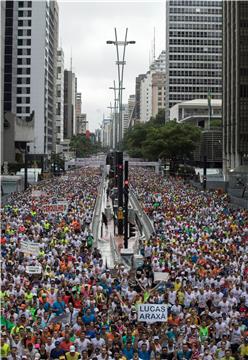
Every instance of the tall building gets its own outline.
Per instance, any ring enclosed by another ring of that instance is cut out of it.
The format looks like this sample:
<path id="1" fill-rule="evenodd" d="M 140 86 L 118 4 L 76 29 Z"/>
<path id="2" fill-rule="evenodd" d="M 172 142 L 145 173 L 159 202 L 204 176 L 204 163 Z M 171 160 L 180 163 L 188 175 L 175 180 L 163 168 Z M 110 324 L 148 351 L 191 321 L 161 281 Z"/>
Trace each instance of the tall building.
<path id="1" fill-rule="evenodd" d="M 27 142 L 32 141 L 30 144 L 30 151 L 40 154 L 46 154 L 52 151 L 55 146 L 55 135 L 56 125 L 55 116 L 56 98 L 55 94 L 56 88 L 56 74 L 57 54 L 58 32 L 58 6 L 56 1 L 47 0 L 45 1 L 6 1 L 5 55 L 4 102 L 5 123 L 6 133 L 4 130 L 4 156 L 10 161 L 16 160 L 17 153 Z M 34 118 L 34 133 L 31 141 L 29 136 L 25 136 L 30 132 L 30 124 L 27 124 Z"/>
<path id="2" fill-rule="evenodd" d="M 3 164 L 4 158 L 3 149 L 4 151 L 4 137 L 3 139 L 4 133 L 4 109 L 3 105 L 4 97 L 3 98 L 4 92 L 4 55 L 5 35 L 5 3 L 3 0 L 0 5 L 1 31 L 1 35 L 0 33 L 1 39 L 1 51 L 0 55 L 1 57 L 0 61 L 1 65 L 0 74 L 0 81 L 1 91 L 0 98 L 1 96 L 0 103 L 0 132 L 1 150 L 0 148 L 1 156 L 1 165 Z"/>
<path id="3" fill-rule="evenodd" d="M 244 1 L 225 1 L 223 4 L 223 168 L 225 176 L 229 170 L 248 163 L 248 73 L 248 58 L 247 54 L 248 32 L 247 23 L 248 25 L 248 3 Z"/>
<path id="4" fill-rule="evenodd" d="M 140 105 L 141 93 L 140 95 L 141 89 L 141 81 L 145 78 L 146 74 L 141 74 L 136 77 L 135 90 L 135 104 L 134 117 L 137 122 L 141 121 L 140 120 Z"/>
<path id="5" fill-rule="evenodd" d="M 56 145 L 60 145 L 62 143 L 64 139 L 64 54 L 63 49 L 59 48 L 57 52 L 57 69 L 56 90 Z M 57 147 L 58 149 L 61 147 Z"/>
<path id="6" fill-rule="evenodd" d="M 222 4 L 222 0 L 168 0 L 166 3 L 166 118 L 169 119 L 169 109 L 179 102 L 195 99 L 206 99 L 210 91 L 212 99 L 221 99 L 222 95 Z"/>
<path id="7" fill-rule="evenodd" d="M 128 102 L 128 127 L 134 125 L 133 122 L 134 118 L 135 106 L 135 95 L 129 95 Z"/>
<path id="8" fill-rule="evenodd" d="M 124 135 L 128 128 L 129 122 L 129 108 L 128 104 L 122 104 L 122 138 L 123 140 Z"/>
<path id="9" fill-rule="evenodd" d="M 102 123 L 101 130 L 101 142 L 103 147 L 112 147 L 112 138 L 113 140 L 112 131 L 112 119 L 108 118 L 104 118 Z"/>
<path id="10" fill-rule="evenodd" d="M 146 75 L 142 80 L 140 84 L 140 122 L 144 123 L 149 121 L 152 115 L 152 86 L 151 88 L 152 80 L 152 74 L 149 70 Z"/>
<path id="11" fill-rule="evenodd" d="M 145 122 L 149 121 L 151 117 L 155 117 L 160 109 L 165 108 L 165 71 L 166 67 L 165 60 L 165 51 L 162 51 L 158 58 L 151 64 L 149 70 L 140 82 L 140 121 Z"/>
<path id="12" fill-rule="evenodd" d="M 76 80 L 75 75 L 72 71 L 68 70 L 65 70 L 64 73 L 64 139 L 71 139 L 74 134 L 75 136 L 76 130 L 76 117 L 75 113 L 76 93 Z"/>
<path id="13" fill-rule="evenodd" d="M 82 94 L 78 92 L 76 94 L 75 112 L 76 117 L 80 115 L 81 115 L 82 105 Z"/>
<path id="14" fill-rule="evenodd" d="M 165 73 L 163 72 L 156 72 L 152 74 L 152 81 L 151 85 L 152 89 L 152 116 L 155 117 L 160 109 L 164 109 L 165 107 Z"/>

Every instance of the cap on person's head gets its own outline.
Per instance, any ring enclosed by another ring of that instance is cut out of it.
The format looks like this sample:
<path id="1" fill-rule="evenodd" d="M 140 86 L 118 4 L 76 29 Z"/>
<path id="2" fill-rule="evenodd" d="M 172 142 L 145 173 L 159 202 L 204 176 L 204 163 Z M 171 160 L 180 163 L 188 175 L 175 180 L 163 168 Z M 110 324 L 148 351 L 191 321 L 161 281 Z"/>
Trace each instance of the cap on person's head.
<path id="1" fill-rule="evenodd" d="M 76 346 L 72 345 L 70 347 L 70 352 L 75 352 L 75 347 Z"/>
<path id="2" fill-rule="evenodd" d="M 55 346 L 56 346 L 60 345 L 60 341 L 55 341 Z"/>
<path id="3" fill-rule="evenodd" d="M 159 336 L 154 336 L 154 340 L 159 340 Z"/>

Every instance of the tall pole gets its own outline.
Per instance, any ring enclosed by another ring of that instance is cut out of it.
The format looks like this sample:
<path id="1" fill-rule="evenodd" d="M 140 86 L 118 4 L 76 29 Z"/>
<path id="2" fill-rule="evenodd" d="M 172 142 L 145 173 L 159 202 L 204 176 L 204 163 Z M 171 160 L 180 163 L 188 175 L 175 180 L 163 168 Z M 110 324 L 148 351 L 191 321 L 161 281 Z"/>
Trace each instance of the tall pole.
<path id="1" fill-rule="evenodd" d="M 127 38 L 128 28 L 126 28 L 125 38 L 124 43 L 123 55 L 121 65 L 121 76 L 119 84 L 120 93 L 119 110 L 119 148 L 121 150 L 120 148 L 122 139 L 122 128 L 123 130 L 122 121 L 122 95 L 123 79 L 124 71 L 125 59 L 125 55 L 127 42 Z M 118 66 L 119 68 L 119 64 L 118 62 Z"/>
<path id="2" fill-rule="evenodd" d="M 120 89 L 116 87 L 115 80 L 114 82 L 114 86 L 109 88 L 114 90 L 114 142 L 113 140 L 114 146 L 113 145 L 114 150 L 117 150 L 118 136 L 118 128 L 117 111 L 118 107 L 117 104 L 119 100 L 116 95 L 116 90 Z"/>
<path id="3" fill-rule="evenodd" d="M 128 175 L 128 161 L 125 161 L 124 168 L 124 248 L 127 249 L 128 247 L 128 206 L 129 194 Z"/>
<path id="4" fill-rule="evenodd" d="M 122 122 L 122 99 L 123 81 L 124 69 L 125 61 L 126 45 L 131 44 L 135 44 L 135 41 L 127 41 L 127 38 L 128 28 L 126 28 L 125 39 L 124 41 L 118 41 L 116 27 L 115 30 L 115 41 L 108 40 L 106 44 L 114 44 L 116 47 L 117 61 L 116 61 L 118 73 L 118 89 L 119 109 L 119 119 L 118 124 L 119 122 L 118 137 L 119 137 L 118 141 L 119 149 L 120 149 L 122 138 L 122 133 L 123 129 Z M 124 46 L 122 57 L 122 61 L 120 61 L 119 47 L 120 45 Z"/>

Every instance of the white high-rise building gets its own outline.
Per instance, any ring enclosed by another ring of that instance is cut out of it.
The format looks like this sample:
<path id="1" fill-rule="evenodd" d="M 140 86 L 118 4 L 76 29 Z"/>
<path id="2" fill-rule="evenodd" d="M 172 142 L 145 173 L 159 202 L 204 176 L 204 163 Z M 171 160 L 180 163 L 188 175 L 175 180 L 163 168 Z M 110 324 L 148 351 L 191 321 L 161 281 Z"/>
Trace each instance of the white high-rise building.
<path id="1" fill-rule="evenodd" d="M 133 95 L 129 95 L 128 102 L 128 127 L 131 126 L 133 126 L 133 121 L 132 121 L 134 118 L 134 114 L 136 98 L 135 94 Z"/>
<path id="2" fill-rule="evenodd" d="M 151 117 L 155 117 L 160 109 L 165 108 L 165 70 L 166 66 L 165 61 L 165 51 L 162 51 L 158 58 L 150 65 L 150 70 L 146 74 L 141 80 L 140 85 L 140 121 L 145 122 L 149 121 Z"/>
<path id="3" fill-rule="evenodd" d="M 44 1 L 6 1 L 6 10 L 8 7 L 8 22 L 5 23 L 8 28 L 8 41 L 5 41 L 5 54 L 8 59 L 8 63 L 5 68 L 6 72 L 4 88 L 4 111 L 13 115 L 13 118 L 18 118 L 19 130 L 23 122 L 23 129 L 30 117 L 35 119 L 33 140 L 30 144 L 30 152 L 38 154 L 46 154 L 51 152 L 55 148 L 56 138 L 56 117 L 55 113 L 56 103 L 56 98 L 55 94 L 56 88 L 57 54 L 58 34 L 58 6 L 56 1 L 46 0 Z M 13 141 L 18 149 L 21 142 L 25 143 L 25 139 L 21 137 L 16 128 Z"/>
<path id="4" fill-rule="evenodd" d="M 179 102 L 195 99 L 206 99 L 210 91 L 213 99 L 221 99 L 222 95 L 222 8 L 223 0 L 168 0 L 166 3 L 166 118 L 169 119 L 169 109 Z"/>
<path id="5" fill-rule="evenodd" d="M 151 83 L 152 85 L 152 74 L 149 70 L 146 75 L 141 81 L 140 88 L 140 120 L 142 123 L 147 122 L 149 121 L 152 115 L 152 88 Z"/>
<path id="6" fill-rule="evenodd" d="M 128 128 L 129 122 L 129 108 L 128 104 L 122 104 L 122 138 L 123 140 L 124 135 Z"/>
<path id="7" fill-rule="evenodd" d="M 59 48 L 57 52 L 57 69 L 56 90 L 56 144 L 59 145 L 63 142 L 64 138 L 64 53 L 62 48 Z"/>

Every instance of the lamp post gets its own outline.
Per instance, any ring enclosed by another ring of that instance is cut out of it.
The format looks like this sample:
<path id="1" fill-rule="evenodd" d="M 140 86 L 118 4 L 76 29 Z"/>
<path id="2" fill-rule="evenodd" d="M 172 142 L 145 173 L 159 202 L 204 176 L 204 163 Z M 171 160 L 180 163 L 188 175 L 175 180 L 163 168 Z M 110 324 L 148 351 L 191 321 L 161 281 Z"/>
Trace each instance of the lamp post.
<path id="1" fill-rule="evenodd" d="M 117 112 L 117 103 L 119 100 L 120 99 L 116 97 L 116 93 L 117 89 L 119 92 L 119 88 L 115 86 L 115 79 L 113 83 L 114 85 L 113 87 L 109 87 L 109 89 L 114 90 L 114 147 L 113 145 L 114 150 L 117 150 L 118 136 L 118 129 Z M 126 88 L 122 88 L 123 91 Z"/>
<path id="2" fill-rule="evenodd" d="M 116 62 L 118 71 L 118 84 L 119 112 L 119 149 L 122 138 L 122 97 L 123 83 L 124 65 L 126 64 L 125 60 L 126 46 L 129 44 L 135 44 L 135 41 L 127 41 L 127 38 L 128 28 L 126 28 L 125 36 L 125 40 L 123 41 L 118 41 L 116 27 L 115 30 L 115 39 L 114 41 L 110 40 L 106 41 L 107 44 L 112 44 L 116 46 L 117 60 Z M 122 60 L 120 60 L 119 47 L 119 46 L 123 46 L 123 49 Z"/>

